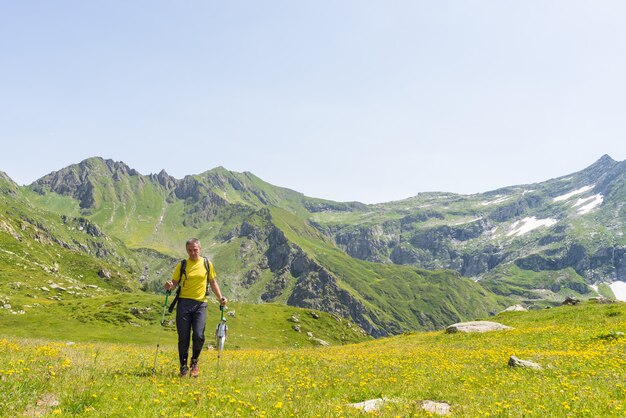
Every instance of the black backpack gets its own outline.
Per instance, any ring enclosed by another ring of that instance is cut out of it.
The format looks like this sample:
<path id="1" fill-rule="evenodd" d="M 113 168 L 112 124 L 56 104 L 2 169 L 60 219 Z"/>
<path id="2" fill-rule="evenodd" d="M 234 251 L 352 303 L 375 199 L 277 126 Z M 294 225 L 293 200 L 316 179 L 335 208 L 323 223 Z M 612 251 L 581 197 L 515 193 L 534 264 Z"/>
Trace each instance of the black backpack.
<path id="1" fill-rule="evenodd" d="M 168 309 L 169 312 L 172 313 L 178 301 L 181 289 L 183 285 L 183 279 L 182 281 L 183 274 L 187 279 L 186 270 L 187 259 L 183 259 L 180 264 L 181 264 L 180 271 L 179 279 L 175 297 Z M 211 266 L 207 257 L 203 257 L 204 263 L 205 268 L 207 272 L 207 280 L 205 294 L 205 298 L 209 291 L 209 285 L 210 287 L 209 281 Z"/>

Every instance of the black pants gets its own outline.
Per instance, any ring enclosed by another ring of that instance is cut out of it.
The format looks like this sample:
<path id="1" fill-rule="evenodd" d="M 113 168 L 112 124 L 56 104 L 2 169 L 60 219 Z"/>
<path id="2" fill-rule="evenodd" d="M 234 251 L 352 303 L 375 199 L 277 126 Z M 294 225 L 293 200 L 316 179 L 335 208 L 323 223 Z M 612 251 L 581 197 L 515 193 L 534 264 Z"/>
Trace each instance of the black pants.
<path id="1" fill-rule="evenodd" d="M 207 303 L 189 299 L 180 298 L 177 304 L 176 323 L 178 335 L 178 344 L 179 358 L 181 367 L 187 366 L 188 354 L 190 343 L 190 338 L 193 330 L 192 362 L 199 358 L 205 339 L 204 333 L 206 322 L 206 315 Z"/>

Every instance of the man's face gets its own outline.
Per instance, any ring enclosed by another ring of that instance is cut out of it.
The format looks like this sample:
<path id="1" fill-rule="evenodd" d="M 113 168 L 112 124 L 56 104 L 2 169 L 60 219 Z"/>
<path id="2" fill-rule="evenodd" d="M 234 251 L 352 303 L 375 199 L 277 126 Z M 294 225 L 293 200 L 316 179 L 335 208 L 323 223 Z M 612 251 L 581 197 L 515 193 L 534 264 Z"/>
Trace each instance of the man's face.
<path id="1" fill-rule="evenodd" d="M 200 258 L 201 246 L 197 243 L 193 243 L 186 246 L 186 250 L 188 255 L 191 260 L 197 260 Z"/>

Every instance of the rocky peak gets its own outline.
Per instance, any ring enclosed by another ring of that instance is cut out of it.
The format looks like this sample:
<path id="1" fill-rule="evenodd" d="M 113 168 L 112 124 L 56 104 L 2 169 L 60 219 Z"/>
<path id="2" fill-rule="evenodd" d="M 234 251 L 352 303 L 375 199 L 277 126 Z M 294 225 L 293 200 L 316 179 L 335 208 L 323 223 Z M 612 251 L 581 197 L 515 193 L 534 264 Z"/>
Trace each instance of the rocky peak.
<path id="1" fill-rule="evenodd" d="M 624 181 L 626 178 L 626 160 L 610 165 L 610 168 L 600 177 L 596 183 L 595 191 L 605 196 L 610 196 L 611 194 L 620 190 L 624 190 L 626 182 Z"/>
<path id="2" fill-rule="evenodd" d="M 154 182 L 159 184 L 167 190 L 172 190 L 176 188 L 178 181 L 173 177 L 168 174 L 165 170 L 161 170 L 158 174 L 150 174 L 150 179 Z"/>
<path id="3" fill-rule="evenodd" d="M 582 182 L 592 183 L 596 183 L 600 181 L 618 165 L 621 164 L 614 160 L 609 156 L 605 154 L 593 164 L 577 173 L 577 177 L 584 181 Z"/>
<path id="4" fill-rule="evenodd" d="M 4 172 L 0 170 L 0 193 L 14 195 L 18 192 L 17 191 L 18 185 Z"/>

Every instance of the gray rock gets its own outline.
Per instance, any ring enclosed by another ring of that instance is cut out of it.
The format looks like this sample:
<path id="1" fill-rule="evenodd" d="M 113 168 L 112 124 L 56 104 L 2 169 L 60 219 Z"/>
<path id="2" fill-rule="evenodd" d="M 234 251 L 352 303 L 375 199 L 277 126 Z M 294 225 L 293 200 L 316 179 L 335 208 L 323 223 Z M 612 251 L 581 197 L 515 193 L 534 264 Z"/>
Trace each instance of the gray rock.
<path id="1" fill-rule="evenodd" d="M 329 346 L 331 345 L 327 342 L 321 339 L 317 338 L 311 338 L 311 342 L 312 341 L 318 345 L 323 346 Z"/>
<path id="2" fill-rule="evenodd" d="M 431 400 L 427 400 L 422 402 L 422 409 L 434 414 L 441 415 L 448 415 L 450 412 L 450 405 L 446 403 L 440 402 L 436 402 Z"/>
<path id="3" fill-rule="evenodd" d="M 504 310 L 501 312 L 522 312 L 527 311 L 529 310 L 520 304 L 518 304 L 516 305 L 510 306 L 508 307 Z"/>
<path id="4" fill-rule="evenodd" d="M 522 360 L 512 355 L 509 359 L 508 363 L 509 367 L 516 367 L 527 368 L 535 370 L 543 370 L 542 366 L 536 363 L 529 360 Z"/>
<path id="5" fill-rule="evenodd" d="M 348 405 L 361 410 L 365 412 L 373 412 L 378 410 L 384 405 L 387 400 L 386 398 L 375 398 L 377 399 L 372 399 L 357 403 L 348 404 Z"/>
<path id="6" fill-rule="evenodd" d="M 446 333 L 467 332 L 465 333 L 476 332 L 484 332 L 505 330 L 514 328 L 494 322 L 488 321 L 472 321 L 470 322 L 458 323 L 450 325 L 446 329 Z"/>
<path id="7" fill-rule="evenodd" d="M 109 279 L 111 278 L 111 274 L 110 271 L 106 270 L 107 269 L 100 268 L 98 272 L 98 276 L 101 278 Z"/>
<path id="8" fill-rule="evenodd" d="M 562 303 L 562 305 L 572 305 L 570 306 L 576 305 L 580 302 L 577 298 L 568 296 Z"/>

